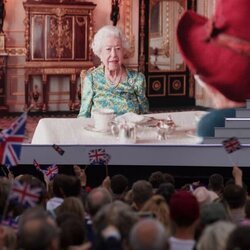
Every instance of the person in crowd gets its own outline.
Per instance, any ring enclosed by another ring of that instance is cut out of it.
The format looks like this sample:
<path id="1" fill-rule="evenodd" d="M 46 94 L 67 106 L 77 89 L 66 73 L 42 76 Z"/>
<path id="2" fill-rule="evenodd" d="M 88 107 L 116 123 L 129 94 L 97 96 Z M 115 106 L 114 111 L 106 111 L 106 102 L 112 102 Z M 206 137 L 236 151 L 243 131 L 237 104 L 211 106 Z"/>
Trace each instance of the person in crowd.
<path id="1" fill-rule="evenodd" d="M 154 249 L 161 250 L 169 250 L 168 236 L 162 223 L 155 219 L 150 218 L 146 218 L 137 222 L 133 227 L 130 233 L 129 240 L 130 246 L 132 250 L 150 250 Z"/>
<path id="2" fill-rule="evenodd" d="M 64 198 L 72 196 L 79 197 L 81 196 L 81 183 L 80 179 L 75 176 L 71 176 L 64 174 L 57 174 L 54 179 L 53 182 L 52 186 L 53 192 L 53 197 L 52 197 L 47 201 L 46 208 L 49 211 L 53 214 L 54 213 L 56 208 L 61 205 L 64 199 Z"/>
<path id="3" fill-rule="evenodd" d="M 170 250 L 192 250 L 195 245 L 195 241 L 194 237 L 196 228 L 199 220 L 200 211 L 198 202 L 195 197 L 191 192 L 187 191 L 178 191 L 173 194 L 170 200 L 169 209 L 170 207 L 170 217 L 172 221 L 173 227 L 172 232 L 173 230 L 173 235 L 169 238 L 170 246 Z"/>
<path id="4" fill-rule="evenodd" d="M 196 198 L 200 206 L 201 207 L 207 204 L 209 204 L 216 201 L 219 198 L 217 194 L 213 191 L 208 190 L 206 187 L 202 186 L 198 187 L 193 191 L 193 194 Z"/>
<path id="5" fill-rule="evenodd" d="M 118 200 L 113 202 L 102 207 L 95 216 L 93 220 L 93 225 L 96 236 L 95 244 L 97 249 L 99 249 L 99 245 L 103 243 L 103 230 L 104 230 L 111 225 L 115 227 L 119 233 L 120 237 L 116 236 L 118 241 L 119 239 L 124 249 L 127 249 L 129 240 L 129 234 L 133 226 L 138 220 L 138 214 L 134 211 L 133 211 L 131 207 L 123 202 Z"/>
<path id="6" fill-rule="evenodd" d="M 26 210 L 22 215 L 19 222 L 18 227 L 18 249 L 32 250 L 36 249 L 37 250 L 56 250 L 60 249 L 59 242 L 59 231 L 58 227 L 56 223 L 52 218 L 43 208 L 39 207 L 31 208 Z"/>
<path id="7" fill-rule="evenodd" d="M 161 222 L 164 226 L 167 234 L 170 234 L 170 222 L 169 207 L 165 200 L 163 196 L 159 195 L 153 195 L 144 205 L 140 211 L 140 213 L 139 214 L 143 216 L 148 214 L 149 216 L 153 217 Z"/>
<path id="8" fill-rule="evenodd" d="M 225 186 L 223 194 L 223 198 L 226 202 L 228 205 L 231 218 L 234 223 L 239 224 L 245 219 L 245 205 L 247 197 L 247 193 L 245 189 L 242 187 L 238 185 L 234 184 L 229 184 Z"/>
<path id="9" fill-rule="evenodd" d="M 150 182 L 149 182 L 145 180 L 137 180 L 132 186 L 132 198 L 133 202 L 131 206 L 136 211 L 140 211 L 144 204 L 152 197 L 153 193 L 153 188 Z"/>
<path id="10" fill-rule="evenodd" d="M 215 173 L 213 174 L 209 177 L 208 189 L 215 192 L 220 198 L 222 197 L 224 186 L 224 178 L 221 174 Z"/>
<path id="11" fill-rule="evenodd" d="M 238 226 L 232 231 L 227 240 L 225 250 L 249 250 L 250 248 L 250 236 L 249 238 L 250 232 L 250 226 Z"/>
<path id="12" fill-rule="evenodd" d="M 128 41 L 122 32 L 118 27 L 108 25 L 102 27 L 95 35 L 93 40 L 92 47 L 94 54 L 100 58 L 101 65 L 96 68 L 87 71 L 82 89 L 81 105 L 78 117 L 90 117 L 92 111 L 104 108 L 113 109 L 116 115 L 120 115 L 129 112 L 133 112 L 138 114 L 143 113 L 147 113 L 149 107 L 145 92 L 146 84 L 145 78 L 143 74 L 125 67 L 124 62 L 124 56 L 129 47 Z"/>
<path id="13" fill-rule="evenodd" d="M 171 183 L 164 183 L 160 185 L 155 194 L 157 194 L 163 196 L 165 200 L 167 203 L 168 205 L 170 200 L 170 199 L 172 195 L 175 191 L 175 188 L 173 184 Z"/>
<path id="14" fill-rule="evenodd" d="M 150 174 L 152 175 L 150 175 L 148 180 L 151 184 L 153 188 L 154 192 L 155 193 L 157 189 L 158 189 L 161 184 L 165 182 L 164 176 L 162 172 L 160 171 L 156 171 L 152 173 Z"/>
<path id="15" fill-rule="evenodd" d="M 71 247 L 76 246 L 83 246 L 86 242 L 86 232 L 85 228 L 84 221 L 83 219 L 79 219 L 79 215 L 76 214 L 72 212 L 63 212 L 57 216 L 56 220 L 58 225 L 60 229 L 60 249 L 63 250 L 68 250 L 70 246 Z"/>
<path id="16" fill-rule="evenodd" d="M 224 127 L 225 121 L 225 117 L 235 117 L 235 108 L 245 106 L 245 101 L 250 98 L 250 45 L 249 18 L 250 6 L 248 0 L 221 0 L 217 2 L 214 15 L 211 20 L 192 11 L 185 12 L 178 23 L 177 32 L 177 37 L 179 48 L 185 62 L 199 83 L 203 86 L 213 102 L 215 109 L 210 112 L 199 120 L 197 128 L 197 134 L 202 137 L 214 136 L 214 127 Z"/>
<path id="17" fill-rule="evenodd" d="M 110 180 L 110 187 L 113 197 L 114 200 L 120 200 L 124 201 L 125 196 L 128 190 L 128 187 L 129 183 L 127 177 L 121 174 L 117 174 L 117 175 L 112 176 Z"/>
<path id="18" fill-rule="evenodd" d="M 196 248 L 196 250 L 220 250 L 225 249 L 225 246 L 228 238 L 230 234 L 236 227 L 236 225 L 231 222 L 227 221 L 218 221 L 206 227 L 203 232 L 202 235 L 197 243 Z"/>

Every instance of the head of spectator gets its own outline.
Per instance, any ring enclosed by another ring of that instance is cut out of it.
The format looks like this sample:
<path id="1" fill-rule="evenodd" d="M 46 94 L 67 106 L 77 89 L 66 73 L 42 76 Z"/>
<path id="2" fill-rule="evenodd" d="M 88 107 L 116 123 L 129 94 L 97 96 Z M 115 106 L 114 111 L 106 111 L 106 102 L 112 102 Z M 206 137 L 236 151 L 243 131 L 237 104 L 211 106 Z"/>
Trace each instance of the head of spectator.
<path id="1" fill-rule="evenodd" d="M 75 197 L 71 196 L 73 197 L 68 197 L 64 199 L 61 205 L 57 207 L 56 211 L 56 215 L 58 216 L 65 213 L 70 212 L 76 215 L 81 222 L 83 222 L 85 217 L 85 210 L 82 202 L 80 199 L 80 198 Z"/>
<path id="2" fill-rule="evenodd" d="M 229 236 L 227 241 L 226 244 L 225 250 L 249 250 L 250 248 L 250 236 L 249 238 L 250 232 L 250 226 L 246 226 L 239 226 L 234 229 Z"/>
<path id="3" fill-rule="evenodd" d="M 86 238 L 86 233 L 85 229 L 84 222 L 83 220 L 79 220 L 79 216 L 74 213 L 68 212 L 64 212 L 57 216 L 56 220 L 58 225 L 60 229 L 60 249 L 63 250 L 68 250 L 69 247 L 77 246 L 81 246 L 85 242 Z"/>
<path id="4" fill-rule="evenodd" d="M 228 238 L 230 234 L 236 227 L 236 225 L 231 222 L 227 221 L 218 221 L 206 227 L 197 243 L 196 248 L 198 250 L 220 250 L 225 249 L 225 246 Z"/>
<path id="5" fill-rule="evenodd" d="M 153 194 L 153 188 L 150 182 L 149 182 L 145 180 L 137 180 L 132 186 L 132 194 L 133 202 L 132 206 L 134 210 L 140 211 L 140 210 L 145 203 Z"/>
<path id="6" fill-rule="evenodd" d="M 199 186 L 201 187 L 197 187 L 193 192 L 193 194 L 196 198 L 200 206 L 202 206 L 206 204 L 209 204 L 213 202 L 220 197 L 214 192 L 209 190 L 205 187 L 203 186 Z"/>
<path id="7" fill-rule="evenodd" d="M 215 173 L 216 174 L 212 174 L 209 178 L 209 182 L 208 187 L 209 190 L 213 191 L 219 195 L 217 196 L 221 196 L 223 192 L 224 186 L 224 178 L 221 174 Z"/>
<path id="8" fill-rule="evenodd" d="M 185 191 L 178 191 L 173 194 L 170 200 L 170 205 L 169 203 L 170 211 L 170 217 L 176 226 L 181 228 L 184 227 L 188 227 L 194 224 L 199 219 L 200 211 L 198 202 L 196 198 L 191 192 Z"/>
<path id="9" fill-rule="evenodd" d="M 155 219 L 159 220 L 164 226 L 167 233 L 171 232 L 170 231 L 170 222 L 169 207 L 165 200 L 163 196 L 159 195 L 154 195 L 145 203 L 140 211 L 140 213 L 151 213 L 154 215 Z"/>
<path id="10" fill-rule="evenodd" d="M 55 197 L 65 198 L 71 196 L 79 196 L 81 192 L 81 184 L 79 178 L 75 177 L 76 176 L 71 176 L 64 174 L 57 174 L 54 179 L 53 182 L 53 193 Z"/>
<path id="11" fill-rule="evenodd" d="M 87 195 L 86 202 L 86 210 L 91 217 L 94 217 L 97 212 L 104 206 L 112 202 L 112 197 L 110 193 L 106 188 L 99 187 L 91 190 L 91 192 Z"/>
<path id="12" fill-rule="evenodd" d="M 162 184 L 161 184 L 156 192 L 156 194 L 162 195 L 166 201 L 167 203 L 168 205 L 170 200 L 170 199 L 172 195 L 175 191 L 175 188 L 173 184 L 171 183 L 164 183 Z"/>
<path id="13" fill-rule="evenodd" d="M 130 233 L 129 240 L 130 246 L 132 250 L 150 250 L 154 249 L 161 250 L 167 250 L 169 249 L 168 238 L 164 227 L 161 222 L 157 221 L 159 220 L 153 219 L 148 218 L 146 219 L 142 219 L 135 224 L 132 229 Z"/>
<path id="14" fill-rule="evenodd" d="M 6 203 L 9 193 L 11 185 L 11 183 L 8 179 L 2 178 L 0 178 L 0 214 L 2 215 L 4 211 L 6 204 Z"/>
<path id="15" fill-rule="evenodd" d="M 174 185 L 175 187 L 175 180 L 174 176 L 168 173 L 163 173 L 164 178 L 164 182 L 166 183 L 170 183 Z"/>
<path id="16" fill-rule="evenodd" d="M 128 187 L 129 183 L 127 177 L 121 174 L 117 174 L 117 175 L 112 176 L 110 182 L 111 185 L 110 185 L 112 192 L 114 196 L 114 199 L 119 199 L 124 200 L 124 197 L 127 191 L 128 191 Z"/>
<path id="17" fill-rule="evenodd" d="M 242 187 L 238 185 L 234 184 L 230 184 L 225 186 L 223 194 L 223 198 L 226 203 L 228 206 L 230 213 L 230 214 L 232 221 L 238 224 L 243 222 L 245 219 L 245 205 L 247 197 L 247 193 L 245 189 Z"/>
<path id="18" fill-rule="evenodd" d="M 161 184 L 165 182 L 164 176 L 162 172 L 160 171 L 156 171 L 152 173 L 150 174 L 152 175 L 150 175 L 148 180 L 151 184 L 154 190 L 158 189 Z"/>
<path id="19" fill-rule="evenodd" d="M 234 209 L 243 208 L 245 205 L 247 197 L 247 194 L 244 188 L 239 186 L 235 184 L 230 184 L 225 186 L 223 194 L 223 197 L 229 206 L 230 209 Z"/>
<path id="20" fill-rule="evenodd" d="M 8 226 L 0 225 L 0 249 L 16 250 L 17 248 L 17 240 L 16 231 L 10 226 Z"/>
<path id="21" fill-rule="evenodd" d="M 110 225 L 114 226 L 118 231 L 120 235 L 123 246 L 126 247 L 128 246 L 128 241 L 129 233 L 133 226 L 138 220 L 138 216 L 136 212 L 134 212 L 130 206 L 121 201 L 118 201 L 118 200 L 108 204 L 101 208 L 95 216 L 93 220 L 93 224 L 97 237 L 97 239 L 101 239 L 103 230 L 106 228 Z M 97 246 L 99 241 L 100 240 L 97 240 Z"/>
<path id="22" fill-rule="evenodd" d="M 43 209 L 37 207 L 35 208 L 27 209 L 22 215 L 19 222 L 18 233 L 18 246 L 20 249 L 31 250 L 44 250 L 51 249 L 55 250 L 59 249 L 59 231 L 57 226 L 55 222 Z"/>

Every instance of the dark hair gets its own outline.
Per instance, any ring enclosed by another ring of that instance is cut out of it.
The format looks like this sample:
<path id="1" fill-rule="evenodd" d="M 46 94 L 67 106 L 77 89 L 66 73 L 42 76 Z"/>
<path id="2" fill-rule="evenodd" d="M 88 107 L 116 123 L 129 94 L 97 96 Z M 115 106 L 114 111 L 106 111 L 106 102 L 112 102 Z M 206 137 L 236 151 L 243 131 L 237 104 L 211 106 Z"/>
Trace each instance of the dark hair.
<path id="1" fill-rule="evenodd" d="M 162 172 L 158 171 L 157 171 L 155 172 L 154 172 L 150 175 L 149 180 L 149 181 L 154 189 L 159 187 L 160 185 L 161 184 L 165 182 L 164 177 Z"/>
<path id="2" fill-rule="evenodd" d="M 246 193 L 245 189 L 235 184 L 230 184 L 225 186 L 223 194 L 223 197 L 231 209 L 239 208 L 244 206 L 246 201 L 246 197 L 247 193 Z"/>
<path id="3" fill-rule="evenodd" d="M 118 174 L 111 177 L 111 188 L 113 193 L 116 194 L 121 194 L 125 192 L 127 190 L 128 186 L 128 181 L 127 177 L 121 174 Z"/>
<path id="4" fill-rule="evenodd" d="M 79 196 L 80 194 L 81 188 L 81 184 L 79 179 L 74 176 L 71 176 L 63 174 L 60 174 L 56 175 L 53 181 L 53 192 L 56 197 L 60 197 L 63 198 L 71 196 Z"/>
<path id="5" fill-rule="evenodd" d="M 242 250 L 249 250 L 250 248 L 250 236 L 249 238 L 250 232 L 250 226 L 243 225 L 245 226 L 239 226 L 234 229 L 229 236 L 228 240 L 227 241 L 226 248 L 224 249 L 229 250 L 233 250 L 237 249 Z"/>
<path id="6" fill-rule="evenodd" d="M 156 192 L 156 194 L 162 195 L 167 203 L 169 203 L 170 199 L 172 195 L 175 191 L 175 188 L 173 184 L 171 183 L 164 183 L 162 184 L 161 184 Z"/>
<path id="7" fill-rule="evenodd" d="M 212 190 L 216 192 L 220 192 L 223 191 L 224 185 L 224 179 L 222 175 L 215 173 L 216 174 L 212 174 L 209 178 L 209 182 L 208 187 L 211 191 Z"/>
<path id="8" fill-rule="evenodd" d="M 142 204 L 148 200 L 153 194 L 153 189 L 151 183 L 145 180 L 139 180 L 135 182 L 132 187 L 132 191 L 133 201 L 137 204 Z"/>

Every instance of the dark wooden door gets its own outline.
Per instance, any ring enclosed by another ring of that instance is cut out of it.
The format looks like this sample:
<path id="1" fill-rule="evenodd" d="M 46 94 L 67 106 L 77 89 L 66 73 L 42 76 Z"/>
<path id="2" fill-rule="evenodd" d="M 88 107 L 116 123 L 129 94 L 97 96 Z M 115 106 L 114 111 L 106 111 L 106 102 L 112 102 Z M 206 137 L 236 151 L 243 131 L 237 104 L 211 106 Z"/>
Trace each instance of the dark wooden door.
<path id="1" fill-rule="evenodd" d="M 172 106 L 191 106 L 195 104 L 195 91 L 194 81 L 181 57 L 176 40 L 176 29 L 178 21 L 186 9 L 194 9 L 196 5 L 195 0 L 140 0 L 140 16 L 139 61 L 140 70 L 145 74 L 147 82 L 147 94 L 151 108 L 162 108 Z"/>

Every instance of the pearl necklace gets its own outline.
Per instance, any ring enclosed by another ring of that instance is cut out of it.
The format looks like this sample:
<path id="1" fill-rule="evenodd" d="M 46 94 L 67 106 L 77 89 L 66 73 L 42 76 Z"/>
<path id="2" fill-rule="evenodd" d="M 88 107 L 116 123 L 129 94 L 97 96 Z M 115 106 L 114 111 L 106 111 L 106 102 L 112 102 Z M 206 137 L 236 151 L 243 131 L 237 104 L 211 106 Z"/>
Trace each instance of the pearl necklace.
<path id="1" fill-rule="evenodd" d="M 114 88 L 115 88 L 120 84 L 122 77 L 123 73 L 122 69 L 120 72 L 122 72 L 116 76 L 114 80 L 112 80 L 108 77 L 107 76 L 107 81 L 108 85 Z"/>

